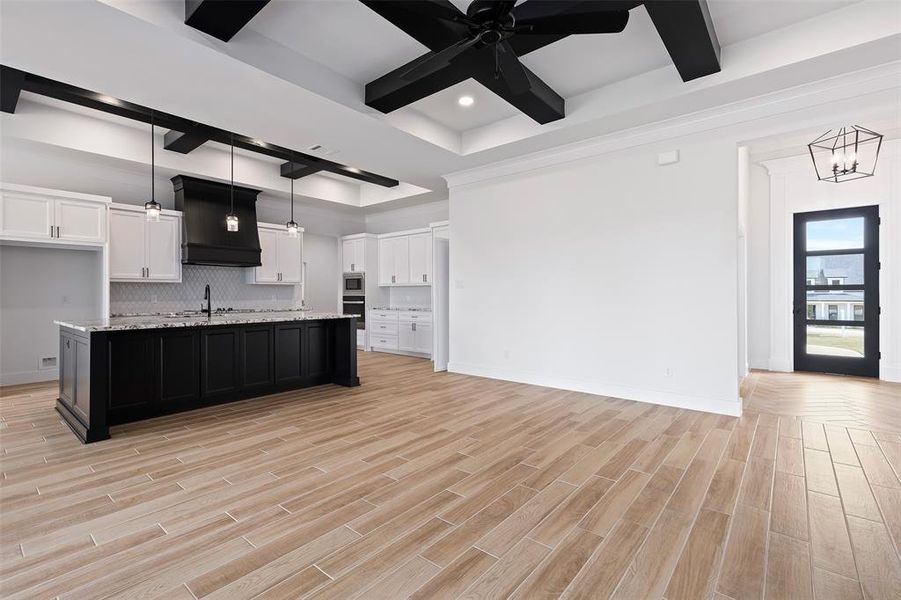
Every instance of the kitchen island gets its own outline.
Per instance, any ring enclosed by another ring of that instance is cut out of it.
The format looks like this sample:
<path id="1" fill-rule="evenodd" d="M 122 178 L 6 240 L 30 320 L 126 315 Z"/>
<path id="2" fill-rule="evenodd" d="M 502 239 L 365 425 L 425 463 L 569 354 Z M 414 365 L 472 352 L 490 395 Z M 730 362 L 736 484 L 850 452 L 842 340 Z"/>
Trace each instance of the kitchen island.
<path id="1" fill-rule="evenodd" d="M 353 316 L 305 311 L 254 311 L 212 314 L 175 314 L 128 316 L 76 322 L 55 321 L 60 326 L 59 395 L 55 408 L 84 444 L 108 438 L 110 426 L 258 396 L 326 384 L 358 386 L 356 355 L 356 320 Z"/>

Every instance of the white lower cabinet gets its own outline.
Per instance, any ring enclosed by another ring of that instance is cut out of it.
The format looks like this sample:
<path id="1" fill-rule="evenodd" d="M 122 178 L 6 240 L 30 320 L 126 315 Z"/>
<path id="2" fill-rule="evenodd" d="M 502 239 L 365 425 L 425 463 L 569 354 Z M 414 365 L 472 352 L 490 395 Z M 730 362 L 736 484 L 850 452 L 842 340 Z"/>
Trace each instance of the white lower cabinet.
<path id="1" fill-rule="evenodd" d="M 115 205 L 110 208 L 110 281 L 176 282 L 181 282 L 181 222 L 179 213 L 172 211 L 163 211 L 158 221 L 147 221 L 143 208 L 134 206 Z"/>
<path id="2" fill-rule="evenodd" d="M 367 326 L 369 332 L 370 344 L 373 350 L 385 350 L 394 352 L 411 353 L 431 355 L 432 349 L 432 332 L 431 313 L 427 311 L 391 311 L 371 310 Z"/>

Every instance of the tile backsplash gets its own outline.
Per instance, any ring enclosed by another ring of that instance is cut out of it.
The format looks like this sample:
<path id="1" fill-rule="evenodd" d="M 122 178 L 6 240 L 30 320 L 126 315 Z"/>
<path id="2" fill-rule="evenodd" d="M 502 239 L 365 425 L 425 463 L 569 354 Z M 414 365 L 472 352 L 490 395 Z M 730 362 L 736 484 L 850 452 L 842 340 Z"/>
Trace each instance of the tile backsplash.
<path id="1" fill-rule="evenodd" d="M 110 284 L 110 310 L 112 314 L 152 312 L 164 312 L 200 309 L 203 302 L 205 284 L 210 283 L 213 309 L 230 307 L 237 309 L 260 308 L 298 308 L 302 302 L 302 285 L 255 285 L 246 283 L 245 268 L 182 265 L 182 283 L 115 282 Z"/>

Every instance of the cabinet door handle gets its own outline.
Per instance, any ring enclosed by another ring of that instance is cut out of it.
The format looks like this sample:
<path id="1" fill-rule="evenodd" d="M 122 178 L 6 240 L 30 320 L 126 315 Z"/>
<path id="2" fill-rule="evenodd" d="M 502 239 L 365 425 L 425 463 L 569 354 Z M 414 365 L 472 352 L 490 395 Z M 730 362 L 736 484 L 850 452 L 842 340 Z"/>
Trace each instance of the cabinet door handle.
<path id="1" fill-rule="evenodd" d="M 423 274 L 422 277 L 423 282 L 427 282 L 427 274 Z"/>
<path id="2" fill-rule="evenodd" d="M 414 321 L 412 324 L 412 331 L 416 331 L 416 324 Z"/>
<path id="3" fill-rule="evenodd" d="M 351 272 L 354 272 L 355 270 L 355 263 L 351 263 Z"/>
<path id="4" fill-rule="evenodd" d="M 59 238 L 60 238 L 60 226 L 56 226 L 56 237 Z"/>
<path id="5" fill-rule="evenodd" d="M 51 224 L 50 227 L 50 235 L 52 239 L 54 236 L 54 228 Z"/>
<path id="6" fill-rule="evenodd" d="M 393 275 L 392 276 L 391 282 L 394 283 L 395 283 L 396 279 L 396 277 L 397 276 Z"/>
<path id="7" fill-rule="evenodd" d="M 68 338 L 66 341 L 66 348 L 70 348 L 70 341 Z"/>
<path id="8" fill-rule="evenodd" d="M 147 273 L 147 276 L 149 279 L 150 275 L 150 269 L 148 266 L 146 269 Z"/>

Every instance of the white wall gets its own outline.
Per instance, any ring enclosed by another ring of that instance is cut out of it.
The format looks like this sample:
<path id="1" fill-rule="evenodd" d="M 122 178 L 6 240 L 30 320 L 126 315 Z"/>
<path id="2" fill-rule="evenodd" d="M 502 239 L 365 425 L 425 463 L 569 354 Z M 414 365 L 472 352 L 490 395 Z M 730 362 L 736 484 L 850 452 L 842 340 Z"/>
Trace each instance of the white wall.
<path id="1" fill-rule="evenodd" d="M 58 369 L 40 370 L 40 358 L 45 357 L 58 357 L 59 343 L 58 327 L 52 321 L 59 319 L 91 319 L 97 316 L 101 302 L 99 285 L 101 253 L 92 251 L 51 249 L 31 247 L 1 246 L 0 251 L 0 384 L 7 385 L 57 379 Z"/>
<path id="2" fill-rule="evenodd" d="M 880 229 L 880 304 L 882 311 L 880 322 L 880 378 L 892 381 L 901 381 L 901 182 L 901 140 L 884 142 L 875 177 L 836 184 L 817 181 L 808 155 L 765 161 L 752 178 L 750 243 L 753 248 L 749 274 L 754 286 L 750 326 L 752 367 L 783 371 L 792 371 L 791 261 L 792 251 L 792 225 L 794 213 L 855 206 L 878 205 L 882 222 Z"/>
<path id="3" fill-rule="evenodd" d="M 306 306 L 318 311 L 335 312 L 339 311 L 338 301 L 341 285 L 341 265 L 339 261 L 339 243 L 337 237 L 304 233 L 304 260 L 306 264 L 305 301 Z"/>
<path id="4" fill-rule="evenodd" d="M 440 200 L 432 202 L 395 209 L 369 213 L 366 217 L 366 232 L 378 234 L 427 227 L 430 223 L 448 220 L 448 200 Z"/>
<path id="5" fill-rule="evenodd" d="M 699 142 L 682 139 L 660 147 L 649 145 L 622 153 L 609 153 L 476 182 L 458 184 L 450 176 L 451 265 L 449 370 L 728 414 L 739 414 L 737 334 L 737 165 L 735 140 L 717 139 Z M 657 152 L 679 148 L 680 163 L 658 167 Z"/>

